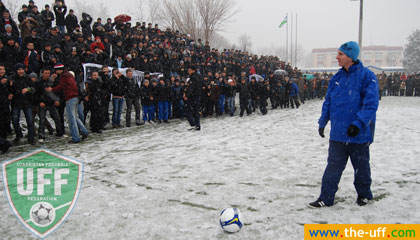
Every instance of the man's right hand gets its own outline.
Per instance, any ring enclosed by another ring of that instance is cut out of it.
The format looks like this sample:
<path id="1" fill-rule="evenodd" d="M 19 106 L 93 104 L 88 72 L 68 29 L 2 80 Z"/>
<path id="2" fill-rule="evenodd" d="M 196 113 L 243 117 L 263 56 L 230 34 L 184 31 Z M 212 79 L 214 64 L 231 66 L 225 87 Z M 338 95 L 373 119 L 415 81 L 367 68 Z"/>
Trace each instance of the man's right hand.
<path id="1" fill-rule="evenodd" d="M 319 135 L 323 138 L 325 138 L 324 131 L 326 129 L 322 128 L 320 128 L 318 129 Z"/>
<path id="2" fill-rule="evenodd" d="M 40 105 L 41 108 L 45 108 L 45 103 L 41 102 Z"/>

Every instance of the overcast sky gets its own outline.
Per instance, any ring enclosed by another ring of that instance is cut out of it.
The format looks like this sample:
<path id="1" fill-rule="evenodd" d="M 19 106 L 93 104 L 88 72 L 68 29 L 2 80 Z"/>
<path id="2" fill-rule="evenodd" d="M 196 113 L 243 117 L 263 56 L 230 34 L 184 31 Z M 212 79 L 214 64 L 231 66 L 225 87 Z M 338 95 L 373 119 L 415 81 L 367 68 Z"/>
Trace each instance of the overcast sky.
<path id="1" fill-rule="evenodd" d="M 246 33 L 251 36 L 254 50 L 272 46 L 285 46 L 286 28 L 278 29 L 279 24 L 288 12 L 290 25 L 290 13 L 298 14 L 298 42 L 307 52 L 311 52 L 313 48 L 338 47 L 341 43 L 351 40 L 358 40 L 359 1 L 342 0 L 236 0 L 239 11 L 235 16 L 233 22 L 229 23 L 221 34 L 231 42 L 237 42 L 240 35 Z M 364 46 L 375 45 L 403 46 L 409 34 L 415 29 L 420 27 L 420 0 L 364 0 L 364 25 L 363 38 Z M 134 6 L 135 0 L 110 0 L 106 1 L 96 0 L 89 0 L 90 4 L 102 2 L 106 3 L 112 17 L 120 13 L 125 13 L 128 8 Z M 47 3 L 51 3 L 51 0 L 34 0 L 41 9 Z M 75 9 L 73 0 L 65 0 L 70 7 Z M 28 1 L 19 1 L 23 4 Z"/>

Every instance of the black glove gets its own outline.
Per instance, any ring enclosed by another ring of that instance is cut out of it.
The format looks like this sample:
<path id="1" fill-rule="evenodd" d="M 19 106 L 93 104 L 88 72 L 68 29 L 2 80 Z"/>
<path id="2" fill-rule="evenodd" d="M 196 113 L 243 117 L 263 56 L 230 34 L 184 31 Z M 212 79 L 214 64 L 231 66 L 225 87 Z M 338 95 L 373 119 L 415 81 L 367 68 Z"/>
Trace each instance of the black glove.
<path id="1" fill-rule="evenodd" d="M 325 138 L 324 132 L 324 128 L 320 128 L 318 129 L 319 135 L 323 138 Z"/>
<path id="2" fill-rule="evenodd" d="M 356 137 L 358 134 L 360 130 L 358 127 L 352 124 L 351 124 L 347 130 L 347 135 L 350 137 Z"/>

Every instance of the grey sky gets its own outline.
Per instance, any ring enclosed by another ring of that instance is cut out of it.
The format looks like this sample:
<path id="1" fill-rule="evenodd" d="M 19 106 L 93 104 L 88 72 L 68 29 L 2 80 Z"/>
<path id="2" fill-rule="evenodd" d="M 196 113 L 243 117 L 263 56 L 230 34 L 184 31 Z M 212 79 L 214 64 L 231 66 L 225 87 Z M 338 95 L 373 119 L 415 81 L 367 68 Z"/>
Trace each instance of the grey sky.
<path id="1" fill-rule="evenodd" d="M 298 13 L 298 42 L 309 53 L 313 48 L 336 47 L 346 41 L 358 39 L 359 1 L 340 0 L 236 0 L 239 11 L 235 16 L 235 20 L 227 25 L 221 34 L 231 42 L 236 42 L 241 34 L 246 33 L 251 36 L 254 50 L 273 46 L 285 46 L 285 40 L 286 28 L 279 29 L 278 26 L 287 13 Z M 404 45 L 409 34 L 415 29 L 420 27 L 420 0 L 364 0 L 365 21 L 363 35 L 364 46 L 373 45 L 395 45 L 400 46 Z M 134 5 L 135 0 L 115 1 L 91 0 L 90 3 L 105 2 L 112 17 L 120 13 L 125 13 L 127 9 Z M 41 9 L 46 2 L 51 4 L 51 0 L 34 0 Z M 75 8 L 73 0 L 65 0 L 69 6 Z M 23 3 L 28 1 L 19 1 Z"/>

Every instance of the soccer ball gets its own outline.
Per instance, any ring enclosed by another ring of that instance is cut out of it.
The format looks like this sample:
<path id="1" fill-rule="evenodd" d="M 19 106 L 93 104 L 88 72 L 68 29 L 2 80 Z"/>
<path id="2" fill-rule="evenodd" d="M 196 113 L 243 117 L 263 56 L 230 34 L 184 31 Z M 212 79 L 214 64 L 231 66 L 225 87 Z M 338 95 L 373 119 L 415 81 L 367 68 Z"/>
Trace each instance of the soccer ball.
<path id="1" fill-rule="evenodd" d="M 242 227 L 243 226 L 242 221 L 242 215 L 238 208 L 226 208 L 221 212 L 220 217 L 220 224 L 223 230 L 230 233 L 234 233 L 239 231 Z"/>
<path id="2" fill-rule="evenodd" d="M 54 207 L 50 204 L 46 202 L 39 202 L 35 204 L 31 208 L 30 212 L 30 216 L 32 221 L 36 226 L 43 227 L 49 226 L 54 220 L 55 218 L 55 211 Z"/>

